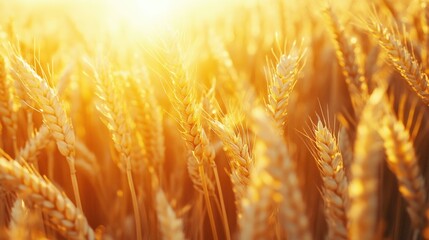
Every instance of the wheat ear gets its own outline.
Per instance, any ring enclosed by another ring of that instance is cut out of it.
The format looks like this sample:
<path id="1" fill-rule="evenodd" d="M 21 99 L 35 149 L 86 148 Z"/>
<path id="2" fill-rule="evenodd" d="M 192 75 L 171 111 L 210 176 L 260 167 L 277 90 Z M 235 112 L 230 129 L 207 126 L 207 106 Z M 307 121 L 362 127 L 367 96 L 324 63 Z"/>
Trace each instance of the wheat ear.
<path id="1" fill-rule="evenodd" d="M 289 99 L 295 85 L 298 79 L 299 73 L 302 67 L 302 54 L 301 50 L 293 46 L 291 52 L 287 55 L 282 55 L 276 67 L 272 67 L 271 72 L 271 76 L 268 83 L 268 99 L 267 108 L 269 112 L 275 120 L 277 124 L 279 129 L 283 129 L 284 124 L 286 123 L 288 110 Z"/>
<path id="2" fill-rule="evenodd" d="M 195 92 L 181 63 L 177 63 L 169 67 L 171 70 L 171 78 L 174 96 L 173 103 L 177 112 L 179 113 L 179 121 L 182 131 L 182 137 L 186 141 L 187 149 L 193 154 L 188 160 L 188 171 L 195 187 L 204 193 L 205 201 L 208 208 L 208 214 L 213 234 L 215 239 L 218 239 L 213 213 L 209 197 L 209 194 L 214 194 L 214 185 L 207 175 L 207 171 L 211 165 L 216 166 L 214 161 L 215 155 L 214 150 L 210 144 L 201 122 L 201 105 L 196 100 Z"/>
<path id="3" fill-rule="evenodd" d="M 147 157 L 151 162 L 153 164 L 159 167 L 163 164 L 165 152 L 163 127 L 162 112 L 154 95 L 154 92 L 148 80 L 144 81 L 130 76 L 131 91 L 133 91 L 136 103 L 135 122 L 139 131 L 142 136 L 147 152 Z"/>
<path id="4" fill-rule="evenodd" d="M 381 89 L 375 89 L 363 109 L 357 130 L 357 136 L 355 144 L 354 160 L 352 164 L 351 171 L 352 178 L 349 185 L 350 208 L 348 213 L 349 223 L 349 239 L 374 239 L 375 235 L 375 227 L 377 222 L 378 198 L 377 194 L 378 190 L 378 171 L 380 162 L 382 158 L 382 142 L 377 131 L 378 125 L 376 120 L 381 118 L 383 110 L 383 99 L 384 91 Z"/>
<path id="5" fill-rule="evenodd" d="M 315 135 L 315 144 L 318 151 L 318 156 L 317 160 L 323 181 L 323 197 L 325 204 L 325 211 L 329 228 L 329 239 L 347 239 L 347 226 L 348 222 L 347 218 L 348 200 L 348 183 L 344 169 L 342 155 L 339 149 L 338 144 L 336 139 L 327 127 L 319 120 L 314 131 Z"/>
<path id="6" fill-rule="evenodd" d="M 245 195 L 246 189 L 250 182 L 250 175 L 251 169 L 254 163 L 253 156 L 249 144 L 243 139 L 239 133 L 236 133 L 230 123 L 223 123 L 217 120 L 213 120 L 211 126 L 214 131 L 221 140 L 226 151 L 230 158 L 231 173 L 230 175 L 231 181 L 233 184 L 233 188 L 235 195 L 237 206 L 239 209 L 241 200 Z M 240 209 L 239 211 L 238 211 L 240 216 Z"/>
<path id="7" fill-rule="evenodd" d="M 17 132 L 18 128 L 17 121 L 17 116 L 13 108 L 13 99 L 11 90 L 12 88 L 9 80 L 8 80 L 6 68 L 5 59 L 0 55 L 0 113 L 1 119 L 12 140 L 13 145 L 15 153 L 15 157 L 18 152 L 17 137 Z"/>
<path id="8" fill-rule="evenodd" d="M 273 119 L 267 116 L 261 108 L 256 108 L 252 115 L 255 131 L 258 137 L 254 151 L 255 157 L 255 166 L 251 173 L 251 182 L 247 189 L 246 196 L 242 201 L 242 206 L 243 216 L 239 221 L 241 230 L 240 235 L 240 239 L 257 239 L 268 236 L 272 236 L 273 232 L 268 225 L 269 217 L 273 212 L 274 208 L 278 206 L 282 226 L 286 231 L 289 239 L 311 239 L 311 235 L 308 226 L 308 220 L 294 165 L 290 157 L 284 140 L 279 129 L 277 127 L 277 122 Z"/>
<path id="9" fill-rule="evenodd" d="M 429 80 L 427 74 L 423 72 L 422 68 L 416 59 L 398 39 L 385 27 L 382 24 L 379 20 L 373 20 L 368 24 L 370 32 L 378 39 L 380 45 L 387 51 L 388 55 L 389 61 L 407 82 L 416 93 L 422 100 L 426 105 L 429 105 Z"/>
<path id="10" fill-rule="evenodd" d="M 401 194 L 407 202 L 407 211 L 411 219 L 413 225 L 416 230 L 418 230 L 423 226 L 424 221 L 422 213 L 425 209 L 427 192 L 424 183 L 424 179 L 419 166 L 418 161 L 413 145 L 410 134 L 402 123 L 395 117 L 393 112 L 389 111 L 383 118 L 383 126 L 380 133 L 384 141 L 384 145 L 387 157 L 387 162 L 388 166 L 395 175 L 399 183 L 399 190 Z"/>
<path id="11" fill-rule="evenodd" d="M 36 102 L 42 113 L 44 122 L 49 129 L 53 137 L 56 141 L 58 149 L 62 155 L 66 157 L 69 167 L 76 203 L 79 209 L 82 209 L 79 193 L 78 185 L 75 166 L 75 136 L 72 125 L 61 103 L 56 94 L 54 89 L 49 86 L 46 80 L 42 79 L 23 58 L 15 54 L 10 54 L 12 55 L 10 59 L 14 73 L 22 82 L 31 98 Z"/>
<path id="12" fill-rule="evenodd" d="M 337 17 L 331 7 L 328 7 L 324 12 L 327 19 L 329 23 L 331 32 L 334 40 L 336 51 L 336 55 L 340 65 L 342 68 L 351 97 L 351 98 L 356 114 L 360 114 L 364 106 L 365 102 L 369 95 L 368 92 L 368 87 L 363 74 L 362 73 L 362 68 L 363 67 L 359 66 L 356 54 L 355 49 L 350 42 L 345 32 L 344 27 L 340 23 Z"/>
<path id="13" fill-rule="evenodd" d="M 159 189 L 156 194 L 156 209 L 158 216 L 158 222 L 159 220 L 162 235 L 162 239 L 167 240 L 184 240 L 185 236 L 183 232 L 183 221 L 176 216 L 176 214 L 167 199 L 162 189 Z"/>
<path id="14" fill-rule="evenodd" d="M 118 163 L 120 168 L 125 171 L 130 191 L 134 214 L 134 218 L 136 227 L 136 237 L 138 240 L 142 239 L 141 219 L 140 214 L 136 192 L 132 175 L 132 150 L 131 133 L 129 122 L 126 122 L 129 118 L 127 114 L 120 90 L 121 90 L 114 80 L 110 72 L 106 69 L 101 69 L 100 74 L 96 71 L 94 72 L 96 83 L 98 97 L 100 101 L 96 106 L 98 110 L 103 116 L 104 122 L 107 126 L 112 136 L 115 148 L 120 155 L 120 162 Z"/>
<path id="15" fill-rule="evenodd" d="M 15 159 L 20 162 L 27 161 L 25 162 L 33 163 L 37 158 L 37 154 L 49 144 L 51 137 L 48 127 L 46 125 L 42 125 L 39 129 L 37 133 L 35 133 L 33 137 L 28 140 L 25 144 L 23 148 L 21 148 L 18 154 Z"/>
<path id="16" fill-rule="evenodd" d="M 41 177 L 37 172 L 28 167 L 20 165 L 17 161 L 8 161 L 4 158 L 0 158 L 0 180 L 4 185 L 6 187 L 14 191 L 21 196 L 31 204 L 41 209 L 48 217 L 48 222 L 52 223 L 51 226 L 55 227 L 57 231 L 67 238 L 74 239 L 80 239 L 83 237 L 86 239 L 94 239 L 94 233 L 91 227 L 89 226 L 85 217 L 80 210 L 76 208 L 74 204 L 60 191 L 50 182 L 45 178 Z"/>

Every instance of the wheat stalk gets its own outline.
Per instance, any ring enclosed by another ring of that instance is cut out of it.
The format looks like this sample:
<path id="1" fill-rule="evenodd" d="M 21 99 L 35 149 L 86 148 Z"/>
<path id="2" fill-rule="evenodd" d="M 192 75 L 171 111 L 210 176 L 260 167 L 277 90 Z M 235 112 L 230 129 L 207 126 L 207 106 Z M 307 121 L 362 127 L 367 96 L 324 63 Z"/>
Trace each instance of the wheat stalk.
<path id="1" fill-rule="evenodd" d="M 0 180 L 4 185 L 6 187 L 17 192 L 18 195 L 25 199 L 31 204 L 41 209 L 48 217 L 48 222 L 52 223 L 52 226 L 65 237 L 72 239 L 80 239 L 83 237 L 86 239 L 94 239 L 94 233 L 91 227 L 89 226 L 85 217 L 79 209 L 61 192 L 50 182 L 45 178 L 41 177 L 37 172 L 28 167 L 20 165 L 17 161 L 8 161 L 4 158 L 0 158 Z"/>
<path id="2" fill-rule="evenodd" d="M 380 133 L 383 138 L 387 159 L 388 167 L 390 168 L 397 178 L 399 183 L 399 190 L 401 194 L 405 199 L 408 205 L 407 210 L 415 229 L 418 230 L 422 227 L 424 221 L 421 213 L 425 210 L 427 192 L 425 187 L 423 175 L 421 173 L 419 166 L 418 161 L 409 132 L 401 122 L 399 122 L 390 110 L 383 118 L 383 126 Z"/>
<path id="3" fill-rule="evenodd" d="M 58 149 L 62 155 L 66 157 L 69 167 L 75 197 L 78 208 L 82 209 L 79 192 L 75 166 L 75 136 L 72 125 L 61 103 L 56 94 L 54 89 L 49 86 L 47 82 L 38 75 L 27 62 L 18 55 L 14 53 L 12 53 L 10 58 L 13 72 L 22 82 L 31 98 L 37 103 L 42 113 L 44 122 L 49 129 L 53 137 L 56 141 Z"/>
<path id="4" fill-rule="evenodd" d="M 364 106 L 365 102 L 369 95 L 368 92 L 368 87 L 363 74 L 362 73 L 362 67 L 358 63 L 355 49 L 350 42 L 345 32 L 343 25 L 341 25 L 336 15 L 330 6 L 324 10 L 325 15 L 329 23 L 331 32 L 334 40 L 336 51 L 336 55 L 340 65 L 343 70 L 343 75 L 345 76 L 347 85 L 356 114 L 360 114 Z"/>
<path id="5" fill-rule="evenodd" d="M 382 143 L 379 135 L 377 131 L 378 126 L 377 121 L 383 113 L 383 97 L 384 91 L 381 89 L 375 89 L 363 109 L 357 130 L 357 136 L 355 144 L 354 160 L 351 169 L 352 178 L 349 187 L 350 206 L 348 214 L 349 222 L 349 239 L 374 239 L 378 205 L 378 198 L 377 194 L 378 190 L 378 170 L 380 162 L 382 158 Z"/>
<path id="6" fill-rule="evenodd" d="M 422 100 L 426 105 L 429 105 L 429 80 L 427 74 L 423 72 L 422 68 L 416 59 L 398 39 L 390 32 L 388 28 L 384 27 L 379 20 L 374 20 L 368 23 L 369 27 L 369 31 L 378 39 L 379 43 L 387 52 L 389 59 L 389 61 L 407 82 L 416 93 Z"/>
<path id="7" fill-rule="evenodd" d="M 338 144 L 336 139 L 327 127 L 319 120 L 314 131 L 315 135 L 315 144 L 318 151 L 318 156 L 317 160 L 323 181 L 323 197 L 325 204 L 325 209 L 327 220 L 329 227 L 329 239 L 347 239 L 347 225 L 348 223 L 346 214 L 348 207 L 348 183 L 344 169 L 342 155 L 339 149 Z"/>

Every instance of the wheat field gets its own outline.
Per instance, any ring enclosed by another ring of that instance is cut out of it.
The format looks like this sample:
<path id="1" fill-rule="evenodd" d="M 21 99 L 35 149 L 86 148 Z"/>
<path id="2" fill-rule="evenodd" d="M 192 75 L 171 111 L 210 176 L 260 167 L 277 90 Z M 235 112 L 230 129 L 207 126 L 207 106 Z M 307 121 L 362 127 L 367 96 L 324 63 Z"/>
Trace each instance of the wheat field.
<path id="1" fill-rule="evenodd" d="M 241 239 L 354 239 L 429 239 L 428 176 L 429 166 L 429 0 L 361 0 L 300 1 L 284 0 L 125 0 L 76 0 L 0 0 L 0 239 L 178 239 Z"/>

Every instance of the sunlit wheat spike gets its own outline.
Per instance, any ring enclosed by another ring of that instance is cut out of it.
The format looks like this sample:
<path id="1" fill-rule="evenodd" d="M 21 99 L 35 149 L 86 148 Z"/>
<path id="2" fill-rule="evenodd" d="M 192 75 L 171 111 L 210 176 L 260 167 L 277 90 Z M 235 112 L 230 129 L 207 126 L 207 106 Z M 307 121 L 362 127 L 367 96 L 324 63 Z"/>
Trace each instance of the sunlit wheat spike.
<path id="1" fill-rule="evenodd" d="M 385 115 L 382 120 L 383 126 L 380 133 L 384 141 L 384 145 L 387 157 L 388 166 L 395 175 L 399 183 L 399 190 L 402 196 L 407 201 L 407 211 L 411 219 L 413 225 L 416 230 L 419 230 L 424 224 L 423 213 L 425 209 L 427 192 L 425 186 L 425 182 L 419 166 L 418 160 L 409 132 L 401 122 L 395 117 L 393 112 L 389 111 Z"/>
<path id="2" fill-rule="evenodd" d="M 175 53 L 172 53 L 170 57 L 174 59 L 168 66 L 170 73 L 170 77 L 174 98 L 171 98 L 172 103 L 179 116 L 179 122 L 183 139 L 185 140 L 187 148 L 190 153 L 187 161 L 188 171 L 195 188 L 204 194 L 205 204 L 207 207 L 210 224 L 214 239 L 218 239 L 218 236 L 210 200 L 209 195 L 215 194 L 215 187 L 216 185 L 220 198 L 220 203 L 222 210 L 224 228 L 226 233 L 227 238 L 229 238 L 229 233 L 226 217 L 226 212 L 224 206 L 224 201 L 221 195 L 220 186 L 216 178 L 217 185 L 209 178 L 211 172 L 218 178 L 216 164 L 214 161 L 215 156 L 214 147 L 210 144 L 209 139 L 202 125 L 201 118 L 202 108 L 201 103 L 197 101 L 196 94 L 193 83 L 186 72 L 181 58 L 183 58 L 178 48 Z"/>
<path id="3" fill-rule="evenodd" d="M 17 144 L 17 133 L 18 127 L 17 116 L 13 108 L 13 100 L 12 89 L 11 84 L 7 76 L 7 73 L 5 59 L 0 55 L 0 117 L 4 127 L 5 127 L 9 134 L 12 139 L 13 147 L 14 145 L 15 154 L 17 154 L 18 147 Z"/>
<path id="4" fill-rule="evenodd" d="M 407 82 L 422 100 L 426 105 L 429 105 L 429 81 L 428 77 L 412 53 L 409 52 L 407 48 L 403 45 L 401 41 L 395 37 L 395 35 L 378 20 L 374 20 L 368 23 L 369 30 L 378 40 L 380 45 L 386 50 L 388 55 L 389 61 Z"/>
<path id="5" fill-rule="evenodd" d="M 156 209 L 158 216 L 158 220 L 160 224 L 160 227 L 162 235 L 162 239 L 167 240 L 184 240 L 185 238 L 183 230 L 183 221 L 176 216 L 176 214 L 167 199 L 164 192 L 160 188 L 156 194 Z"/>
<path id="6" fill-rule="evenodd" d="M 28 94 L 37 104 L 43 116 L 43 121 L 49 129 L 51 134 L 56 141 L 58 149 L 62 155 L 66 157 L 69 167 L 76 202 L 79 209 L 82 209 L 79 192 L 75 166 L 75 136 L 72 124 L 66 113 L 64 108 L 57 96 L 54 89 L 49 86 L 46 80 L 40 77 L 28 63 L 20 56 L 15 53 L 11 52 L 10 57 L 12 71 L 14 72 L 16 77 L 19 78 L 26 89 Z"/>
<path id="7" fill-rule="evenodd" d="M 143 138 L 144 143 L 147 150 L 147 158 L 156 165 L 161 166 L 164 160 L 165 149 L 162 111 L 154 95 L 154 92 L 148 79 L 144 80 L 134 77 L 130 77 L 131 90 L 135 95 L 136 112 L 135 113 L 135 122 L 137 127 Z"/>
<path id="8" fill-rule="evenodd" d="M 270 239 L 273 233 L 269 221 L 269 217 L 275 207 L 279 208 L 279 217 L 281 225 L 287 233 L 288 239 L 311 239 L 311 235 L 308 224 L 309 224 L 306 214 L 305 206 L 299 185 L 294 164 L 290 158 L 288 150 L 275 121 L 267 115 L 261 108 L 257 108 L 253 112 L 252 116 L 257 137 L 254 153 L 255 155 L 255 166 L 251 173 L 250 184 L 247 189 L 246 196 L 242 201 L 242 206 L 243 216 L 239 220 L 240 230 L 240 239 L 258 239 L 263 238 Z"/>
<path id="9" fill-rule="evenodd" d="M 384 90 L 380 89 L 376 89 L 371 95 L 363 110 L 357 130 L 357 135 L 354 150 L 354 158 L 351 169 L 352 178 L 349 185 L 350 208 L 348 213 L 349 221 L 349 239 L 374 239 L 377 222 L 378 200 L 378 171 L 382 156 L 383 145 L 378 132 L 378 121 L 382 116 L 384 108 L 383 101 Z"/>
<path id="10" fill-rule="evenodd" d="M 348 183 L 344 169 L 342 155 L 339 150 L 337 140 L 326 126 L 319 120 L 315 129 L 315 144 L 318 151 L 318 156 L 317 160 L 323 181 L 323 197 L 325 204 L 325 211 L 329 228 L 329 239 L 347 239 L 347 226 L 348 222 L 347 218 L 348 200 Z"/>
<path id="11" fill-rule="evenodd" d="M 204 178 L 206 179 L 201 179 L 198 168 L 200 166 L 208 167 L 210 164 L 214 164 L 214 159 L 215 155 L 214 150 L 210 144 L 207 136 L 201 122 L 201 114 L 202 108 L 201 104 L 197 102 L 194 90 L 182 65 L 179 63 L 171 67 L 171 78 L 173 91 L 174 95 L 173 104 L 176 110 L 179 114 L 179 121 L 182 132 L 182 136 L 186 143 L 188 150 L 192 152 L 192 156 L 189 157 L 188 162 L 188 167 L 189 173 L 194 184 L 197 189 L 202 190 L 202 184 L 204 180 L 207 184 L 208 188 L 211 193 L 215 190 L 212 182 L 205 173 Z"/>
<path id="12" fill-rule="evenodd" d="M 23 166 L 15 161 L 8 161 L 4 158 L 0 158 L 0 182 L 6 187 L 13 190 L 27 201 L 31 205 L 41 209 L 48 217 L 47 221 L 61 234 L 65 237 L 71 239 L 81 239 L 82 237 L 86 239 L 94 239 L 94 233 L 91 227 L 89 226 L 85 217 L 79 209 L 77 209 L 70 199 L 69 199 L 50 182 L 28 167 Z"/>
<path id="13" fill-rule="evenodd" d="M 275 120 L 279 128 L 282 129 L 287 119 L 289 99 L 294 87 L 297 82 L 301 68 L 303 55 L 302 50 L 298 48 L 294 45 L 288 55 L 284 54 L 280 56 L 279 62 L 277 63 L 276 67 L 273 66 L 271 70 L 270 78 L 268 82 L 268 99 L 267 108 L 268 110 Z"/>
<path id="14" fill-rule="evenodd" d="M 330 6 L 324 10 L 326 17 L 329 22 L 330 26 L 330 30 L 333 36 L 336 50 L 336 55 L 340 65 L 342 68 L 351 97 L 352 102 L 356 113 L 360 114 L 365 103 L 365 101 L 368 97 L 368 87 L 363 74 L 362 73 L 362 68 L 359 64 L 356 54 L 356 50 L 351 43 L 349 38 L 345 32 L 343 25 L 339 21 L 336 15 Z"/>
<path id="15" fill-rule="evenodd" d="M 75 143 L 75 137 L 71 123 L 64 109 L 53 88 L 50 87 L 47 82 L 38 75 L 28 63 L 19 56 L 13 54 L 10 59 L 12 69 L 22 82 L 31 98 L 36 102 L 43 115 L 45 124 L 47 125 L 57 143 L 58 148 L 61 154 L 66 157 L 70 164 L 73 164 L 73 160 L 75 153 L 74 145 Z"/>
<path id="16" fill-rule="evenodd" d="M 115 149 L 120 155 L 120 162 L 117 163 L 122 170 L 132 170 L 132 151 L 131 132 L 129 124 L 127 121 L 128 118 L 124 103 L 120 93 L 120 88 L 109 72 L 103 72 L 97 73 L 96 71 L 95 75 L 97 91 L 97 94 L 99 101 L 96 106 L 99 112 L 102 114 L 104 122 L 111 133 Z"/>
<path id="17" fill-rule="evenodd" d="M 133 161 L 132 154 L 131 130 L 129 120 L 121 92 L 121 88 L 113 78 L 112 74 L 106 66 L 102 66 L 106 68 L 94 71 L 98 97 L 100 101 L 97 105 L 97 109 L 103 116 L 104 122 L 109 130 L 113 140 L 115 149 L 120 155 L 120 161 L 118 165 L 121 170 L 125 171 L 132 201 L 136 233 L 135 238 L 141 240 L 142 236 L 141 221 L 140 214 L 134 182 L 132 174 L 133 167 L 132 165 Z M 135 162 L 134 165 L 138 165 Z"/>
<path id="18" fill-rule="evenodd" d="M 46 125 L 42 125 L 32 138 L 28 139 L 23 148 L 21 148 L 18 154 L 15 158 L 16 160 L 21 162 L 24 161 L 31 163 L 35 161 L 37 158 L 38 153 L 48 145 L 51 139 L 51 136 L 48 128 Z"/>
<path id="19" fill-rule="evenodd" d="M 239 207 L 241 200 L 245 194 L 247 186 L 249 185 L 250 179 L 250 174 L 252 167 L 254 163 L 253 156 L 249 144 L 242 138 L 240 134 L 235 131 L 231 125 L 231 123 L 224 123 L 213 119 L 211 126 L 214 131 L 220 138 L 226 151 L 230 158 L 231 173 L 230 175 L 231 181 L 234 185 L 233 188 L 238 206 Z"/>

